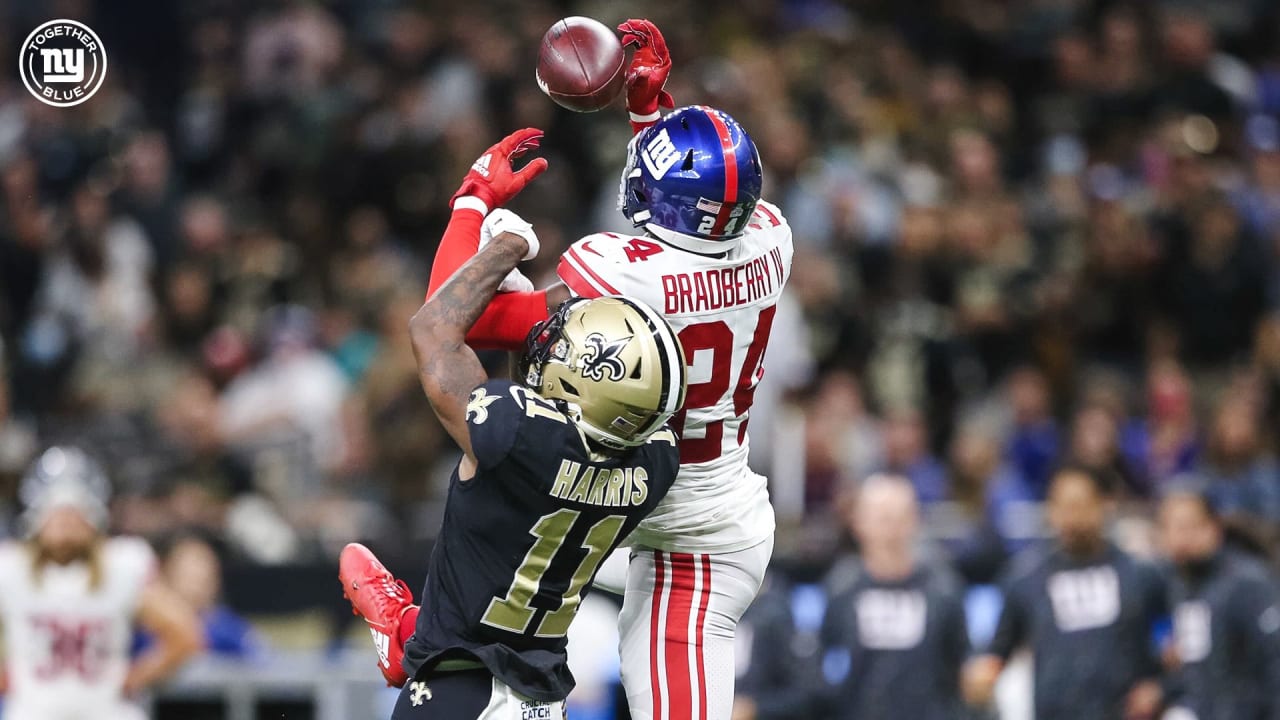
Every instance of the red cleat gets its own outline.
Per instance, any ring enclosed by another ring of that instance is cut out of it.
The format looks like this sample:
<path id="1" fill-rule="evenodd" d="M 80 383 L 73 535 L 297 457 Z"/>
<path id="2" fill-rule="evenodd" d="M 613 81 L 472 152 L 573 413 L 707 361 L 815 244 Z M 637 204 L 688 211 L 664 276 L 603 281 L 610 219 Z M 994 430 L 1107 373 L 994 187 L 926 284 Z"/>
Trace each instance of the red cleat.
<path id="1" fill-rule="evenodd" d="M 340 579 L 345 597 L 352 603 L 353 613 L 365 619 L 368 624 L 379 659 L 379 668 L 390 687 L 403 687 L 409 677 L 402 668 L 403 648 L 400 638 L 400 625 L 403 614 L 413 603 L 411 592 L 404 582 L 395 578 L 366 546 L 356 543 L 349 543 L 340 554 Z"/>

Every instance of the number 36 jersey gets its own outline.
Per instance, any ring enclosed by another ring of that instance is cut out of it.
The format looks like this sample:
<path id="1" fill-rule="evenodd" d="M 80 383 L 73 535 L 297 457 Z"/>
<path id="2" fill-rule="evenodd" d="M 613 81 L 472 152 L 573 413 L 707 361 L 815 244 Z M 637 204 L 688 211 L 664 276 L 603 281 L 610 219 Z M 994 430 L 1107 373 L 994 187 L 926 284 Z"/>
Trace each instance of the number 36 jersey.
<path id="1" fill-rule="evenodd" d="M 589 297 L 620 294 L 635 297 L 661 310 L 681 341 L 689 368 L 685 409 L 671 421 L 680 438 L 681 470 L 673 490 L 632 537 L 636 544 L 675 552 L 730 552 L 750 547 L 766 539 L 775 529 L 766 480 L 748 468 L 748 414 L 763 373 L 762 363 L 779 297 L 790 274 L 793 251 L 791 230 L 776 206 L 760 200 L 738 246 L 724 257 L 713 258 L 679 250 L 651 238 L 601 233 L 580 239 L 563 255 L 557 271 L 573 294 Z"/>
<path id="2" fill-rule="evenodd" d="M 464 482 L 455 473 L 449 491 L 443 523 L 433 550 L 414 637 L 406 644 L 404 669 L 413 677 L 453 662 L 479 662 L 503 683 L 531 699 L 549 702 L 563 700 L 575 684 L 566 662 L 566 632 L 600 564 L 658 503 L 674 482 L 679 464 L 675 436 L 667 427 L 653 434 L 647 443 L 617 456 L 592 453 L 582 432 L 556 406 L 523 387 L 507 381 L 491 381 L 473 391 L 465 416 L 478 467 L 475 477 Z"/>
<path id="3" fill-rule="evenodd" d="M 15 542 L 0 544 L 0 618 L 3 622 L 10 687 L 6 710 L 13 717 L 38 717 L 53 718 L 94 716 L 114 719 L 121 716 L 122 688 L 129 667 L 135 615 L 141 594 L 155 572 L 155 558 L 148 544 L 139 538 L 118 537 L 105 540 L 98 551 L 99 567 L 96 580 L 88 563 L 77 562 L 62 566 L 48 563 L 36 572 L 29 546 Z"/>

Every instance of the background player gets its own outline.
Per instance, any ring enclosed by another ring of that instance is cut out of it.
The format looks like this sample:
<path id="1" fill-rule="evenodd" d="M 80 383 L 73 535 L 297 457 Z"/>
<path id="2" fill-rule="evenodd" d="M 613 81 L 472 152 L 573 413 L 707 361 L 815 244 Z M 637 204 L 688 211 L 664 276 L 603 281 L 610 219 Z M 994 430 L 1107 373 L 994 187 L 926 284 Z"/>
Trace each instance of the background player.
<path id="1" fill-rule="evenodd" d="M 500 210 L 485 218 L 487 246 L 434 293 L 412 320 L 411 332 L 422 385 L 440 421 L 465 453 L 451 483 L 443 525 L 433 552 L 423 597 L 429 611 L 418 615 L 415 632 L 405 647 L 404 670 L 415 679 L 401 692 L 393 718 L 515 718 L 563 716 L 562 703 L 574 685 L 566 661 L 566 632 L 600 563 L 669 490 L 679 466 L 676 439 L 666 423 L 685 398 L 684 363 L 675 334 L 655 311 L 625 298 L 569 300 L 530 335 L 519 373 L 523 386 L 507 381 L 488 382 L 474 352 L 463 341 L 466 332 L 519 261 L 537 251 L 537 242 L 530 226 L 512 213 Z M 364 547 L 355 545 L 345 549 L 341 562 L 344 590 L 358 608 L 385 606 L 404 592 Z"/>
<path id="2" fill-rule="evenodd" d="M 24 519 L 29 540 L 0 544 L 0 615 L 4 626 L 7 680 L 5 720 L 68 720 L 87 717 L 104 720 L 130 720 L 146 716 L 128 699 L 174 673 L 201 645 L 201 631 L 194 612 L 156 576 L 155 557 L 142 539 L 106 536 L 108 480 L 98 465 L 79 448 L 53 446 L 38 459 L 21 482 L 20 495 L 27 507 Z M 129 659 L 135 622 L 156 638 L 154 645 L 137 659 Z"/>
<path id="3" fill-rule="evenodd" d="M 631 713 L 636 718 L 729 718 L 732 708 L 734 676 L 733 644 L 736 625 L 758 591 L 772 551 L 774 520 L 765 479 L 748 468 L 747 422 L 772 326 L 776 303 L 791 272 L 792 232 L 777 207 L 761 200 L 762 170 L 758 152 L 747 133 L 727 114 L 704 107 L 686 107 L 661 118 L 659 108 L 674 104 L 663 88 L 672 65 L 661 32 L 647 20 L 632 20 L 620 26 L 624 44 L 637 47 L 627 74 L 627 105 L 634 132 L 620 186 L 620 209 L 645 234 L 631 238 L 603 232 L 580 239 L 563 255 L 558 269 L 563 283 L 539 292 L 506 292 L 497 296 L 466 337 L 473 346 L 516 350 L 528 329 L 568 294 L 591 297 L 625 294 L 659 308 L 678 334 L 689 365 L 689 397 L 672 424 L 680 435 L 681 473 L 672 493 L 634 533 L 621 620 L 622 675 Z M 514 197 L 541 165 L 514 173 L 505 159 L 536 137 L 516 134 L 483 154 L 453 199 L 454 214 L 432 268 L 433 291 L 481 245 L 481 218 Z M 398 610 L 367 618 L 378 633 L 399 623 Z M 621 591 L 624 581 L 609 578 L 612 560 L 596 583 Z M 522 277 L 511 276 L 507 287 L 518 287 Z"/>

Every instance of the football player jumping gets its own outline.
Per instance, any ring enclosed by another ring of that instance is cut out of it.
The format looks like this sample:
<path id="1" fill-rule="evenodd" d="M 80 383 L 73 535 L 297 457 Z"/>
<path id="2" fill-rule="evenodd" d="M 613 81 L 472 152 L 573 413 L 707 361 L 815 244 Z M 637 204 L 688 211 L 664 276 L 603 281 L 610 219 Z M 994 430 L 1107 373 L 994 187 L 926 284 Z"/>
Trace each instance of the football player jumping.
<path id="1" fill-rule="evenodd" d="M 423 599 L 425 606 L 404 649 L 403 671 L 414 679 L 401 692 L 392 720 L 511 720 L 564 717 L 563 702 L 574 685 L 566 659 L 566 633 L 600 564 L 665 496 L 680 467 L 676 439 L 667 422 L 683 402 L 686 388 L 684 360 L 675 333 L 655 310 L 625 297 L 569 299 L 530 333 L 520 365 L 520 383 L 490 381 L 464 337 L 510 271 L 538 248 L 532 228 L 512 212 L 497 209 L 483 220 L 486 245 L 431 296 L 411 321 L 411 334 L 422 386 L 443 425 L 465 453 L 450 483 L 443 524 L 432 553 Z M 343 589 L 358 607 L 384 607 L 407 590 L 384 572 L 375 576 L 343 573 Z M 365 548 L 354 544 L 343 551 L 342 568 L 376 564 Z"/>
<path id="2" fill-rule="evenodd" d="M 774 520 L 765 478 L 749 470 L 747 426 L 778 299 L 789 276 L 793 250 L 790 229 L 778 207 L 761 200 L 762 169 L 757 149 L 742 127 L 724 112 L 701 106 L 685 107 L 661 117 L 659 107 L 674 105 L 663 88 L 672 64 L 659 29 L 646 20 L 631 20 L 620 26 L 624 44 L 637 47 L 627 74 L 627 107 L 634 132 L 620 184 L 620 209 L 642 232 L 634 237 L 601 232 L 578 240 L 561 258 L 558 271 L 562 283 L 542 291 L 500 292 L 466 336 L 474 347 L 510 349 L 564 297 L 632 296 L 659 309 L 677 332 L 689 365 L 688 397 L 672 425 L 680 436 L 681 469 L 673 490 L 633 534 L 620 624 L 622 676 L 632 716 L 640 720 L 729 720 L 734 700 L 734 630 L 757 593 L 772 551 Z M 538 159 L 516 173 L 508 159 L 536 144 L 540 133 L 522 130 L 494 146 L 476 164 L 453 201 L 453 216 L 432 268 L 432 291 L 482 245 L 481 222 L 546 166 Z M 404 596 L 353 603 L 377 633 L 393 638 L 383 672 L 393 685 L 404 681 L 396 642 L 398 628 L 417 612 Z M 389 574 L 369 555 L 362 562 L 343 563 L 344 577 L 373 579 Z M 503 288 L 533 287 L 521 276 L 511 275 Z M 603 587 L 619 590 L 605 572 L 595 581 Z"/>

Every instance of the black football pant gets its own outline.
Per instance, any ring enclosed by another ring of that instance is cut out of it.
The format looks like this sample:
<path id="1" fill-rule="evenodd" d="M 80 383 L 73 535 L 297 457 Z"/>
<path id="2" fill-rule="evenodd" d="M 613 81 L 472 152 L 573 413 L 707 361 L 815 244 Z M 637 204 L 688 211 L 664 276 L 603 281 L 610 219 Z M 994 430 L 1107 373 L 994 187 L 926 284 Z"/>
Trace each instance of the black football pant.
<path id="1" fill-rule="evenodd" d="M 431 672 L 415 678 L 405 685 L 398 698 L 390 720 L 564 720 L 565 715 L 562 703 L 537 702 L 520 697 L 503 684 L 495 681 L 493 676 L 486 668 L 448 672 Z"/>

